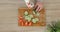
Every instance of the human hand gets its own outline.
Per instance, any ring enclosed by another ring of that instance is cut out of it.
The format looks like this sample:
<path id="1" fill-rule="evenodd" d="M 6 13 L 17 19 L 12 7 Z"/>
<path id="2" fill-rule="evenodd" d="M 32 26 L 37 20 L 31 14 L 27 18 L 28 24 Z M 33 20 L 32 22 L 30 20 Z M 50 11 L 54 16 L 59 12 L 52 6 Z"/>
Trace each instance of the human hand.
<path id="1" fill-rule="evenodd" d="M 39 2 L 37 2 L 34 7 L 36 11 L 41 11 L 39 10 L 43 9 L 43 4 Z"/>

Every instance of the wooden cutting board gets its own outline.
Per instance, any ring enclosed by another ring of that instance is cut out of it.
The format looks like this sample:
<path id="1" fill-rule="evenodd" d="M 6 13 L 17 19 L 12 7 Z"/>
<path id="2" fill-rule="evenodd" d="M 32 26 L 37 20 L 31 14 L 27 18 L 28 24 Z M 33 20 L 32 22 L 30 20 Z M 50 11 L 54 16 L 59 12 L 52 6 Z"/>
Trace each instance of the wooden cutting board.
<path id="1" fill-rule="evenodd" d="M 35 17 L 39 18 L 39 22 L 36 22 L 38 23 L 31 25 L 34 26 L 45 26 L 46 24 L 46 23 L 45 19 L 46 21 L 45 16 L 45 10 L 43 9 L 39 12 L 40 14 L 40 16 L 38 17 L 34 15 L 34 19 Z M 24 16 L 24 12 L 27 11 L 28 11 L 29 14 L 33 14 L 32 11 L 33 13 L 33 9 L 23 8 L 19 8 L 18 11 L 18 16 Z M 20 26 L 21 26 L 19 23 L 17 24 Z"/>

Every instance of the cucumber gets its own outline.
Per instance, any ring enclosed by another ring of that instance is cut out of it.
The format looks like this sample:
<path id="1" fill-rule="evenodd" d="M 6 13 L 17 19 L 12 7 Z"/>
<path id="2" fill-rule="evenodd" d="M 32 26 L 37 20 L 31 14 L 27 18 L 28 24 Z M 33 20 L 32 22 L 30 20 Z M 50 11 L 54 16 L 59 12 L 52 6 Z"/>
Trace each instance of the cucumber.
<path id="1" fill-rule="evenodd" d="M 30 16 L 29 18 L 28 16 L 28 22 L 32 21 L 31 20 Z"/>
<path id="2" fill-rule="evenodd" d="M 31 22 L 35 23 L 40 20 L 37 18 L 35 18 L 31 20 L 33 21 Z"/>
<path id="3" fill-rule="evenodd" d="M 26 11 L 25 10 L 24 15 L 28 15 L 28 12 Z"/>
<path id="4" fill-rule="evenodd" d="M 33 18 L 33 15 L 32 14 L 27 16 L 31 17 L 29 18 Z"/>
<path id="5" fill-rule="evenodd" d="M 31 21 L 31 17 L 27 16 L 25 16 L 25 20 L 28 20 L 29 23 Z"/>
<path id="6" fill-rule="evenodd" d="M 39 21 L 39 19 L 37 18 L 34 19 L 37 21 Z"/>
<path id="7" fill-rule="evenodd" d="M 33 13 L 34 14 L 36 14 L 34 10 Z"/>
<path id="8" fill-rule="evenodd" d="M 26 19 L 24 20 L 28 20 L 28 16 L 23 17 Z"/>
<path id="9" fill-rule="evenodd" d="M 38 22 L 34 19 L 32 19 L 32 22 L 34 23 Z"/>
<path id="10" fill-rule="evenodd" d="M 35 11 L 33 11 L 33 14 L 37 16 L 41 15 L 40 14 L 39 12 Z"/>

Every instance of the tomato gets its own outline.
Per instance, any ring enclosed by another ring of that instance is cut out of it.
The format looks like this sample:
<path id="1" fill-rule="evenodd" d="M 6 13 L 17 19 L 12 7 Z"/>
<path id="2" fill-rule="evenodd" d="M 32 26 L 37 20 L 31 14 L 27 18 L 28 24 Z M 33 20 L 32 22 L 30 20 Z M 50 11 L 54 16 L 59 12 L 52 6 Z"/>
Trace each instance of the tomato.
<path id="1" fill-rule="evenodd" d="M 28 22 L 26 20 L 25 25 L 26 26 L 28 26 Z"/>
<path id="2" fill-rule="evenodd" d="M 18 22 L 19 22 L 19 23 L 24 21 L 21 19 L 20 18 Z"/>
<path id="3" fill-rule="evenodd" d="M 29 26 L 32 26 L 33 23 L 31 22 L 29 22 Z"/>
<path id="4" fill-rule="evenodd" d="M 24 26 L 24 22 L 21 22 L 20 25 L 23 26 Z"/>
<path id="5" fill-rule="evenodd" d="M 18 22 L 20 26 L 24 26 L 24 21 L 23 17 L 19 17 L 19 18 Z"/>
<path id="6" fill-rule="evenodd" d="M 18 16 L 19 19 L 23 19 L 23 17 L 22 16 Z"/>

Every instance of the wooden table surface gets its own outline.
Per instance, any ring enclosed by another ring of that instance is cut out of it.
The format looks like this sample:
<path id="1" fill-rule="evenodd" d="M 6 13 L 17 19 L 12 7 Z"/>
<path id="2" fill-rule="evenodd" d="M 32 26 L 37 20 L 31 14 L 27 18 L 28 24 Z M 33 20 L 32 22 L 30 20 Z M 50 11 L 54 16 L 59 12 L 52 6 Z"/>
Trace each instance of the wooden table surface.
<path id="1" fill-rule="evenodd" d="M 0 32 L 38 32 L 36 31 L 40 32 L 41 30 L 41 32 L 45 32 L 46 28 L 45 30 L 45 27 L 18 27 L 17 18 L 18 13 L 18 9 L 20 6 L 20 0 L 0 0 Z M 46 10 L 46 20 L 49 24 L 51 21 L 58 20 L 60 19 L 60 0 L 44 0 L 44 6 Z M 21 3 L 23 2 L 22 0 Z M 42 30 L 43 28 L 43 31 Z"/>

